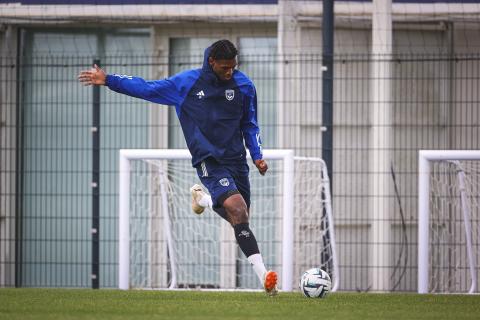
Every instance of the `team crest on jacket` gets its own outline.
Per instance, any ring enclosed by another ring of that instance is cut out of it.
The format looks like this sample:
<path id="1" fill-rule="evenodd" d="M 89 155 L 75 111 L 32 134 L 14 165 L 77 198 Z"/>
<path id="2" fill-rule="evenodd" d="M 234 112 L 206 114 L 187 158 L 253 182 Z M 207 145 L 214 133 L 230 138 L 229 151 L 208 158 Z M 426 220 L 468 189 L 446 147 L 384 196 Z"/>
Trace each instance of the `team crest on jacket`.
<path id="1" fill-rule="evenodd" d="M 226 89 L 228 90 L 225 90 L 225 96 L 228 101 L 230 101 L 234 99 L 234 90 L 230 89 Z"/>

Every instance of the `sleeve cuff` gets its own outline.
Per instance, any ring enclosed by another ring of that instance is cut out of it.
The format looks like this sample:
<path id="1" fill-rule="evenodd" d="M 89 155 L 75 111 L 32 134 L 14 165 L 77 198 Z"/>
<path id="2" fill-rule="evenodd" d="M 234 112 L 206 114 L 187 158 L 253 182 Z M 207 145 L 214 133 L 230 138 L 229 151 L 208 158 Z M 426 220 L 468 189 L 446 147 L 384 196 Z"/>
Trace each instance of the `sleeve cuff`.
<path id="1" fill-rule="evenodd" d="M 254 154 L 256 155 L 252 155 L 252 160 L 254 163 L 257 159 L 258 160 L 262 159 L 262 154 Z"/>
<path id="2" fill-rule="evenodd" d="M 105 86 L 110 87 L 112 79 L 112 75 L 108 74 L 106 76 L 105 82 Z"/>

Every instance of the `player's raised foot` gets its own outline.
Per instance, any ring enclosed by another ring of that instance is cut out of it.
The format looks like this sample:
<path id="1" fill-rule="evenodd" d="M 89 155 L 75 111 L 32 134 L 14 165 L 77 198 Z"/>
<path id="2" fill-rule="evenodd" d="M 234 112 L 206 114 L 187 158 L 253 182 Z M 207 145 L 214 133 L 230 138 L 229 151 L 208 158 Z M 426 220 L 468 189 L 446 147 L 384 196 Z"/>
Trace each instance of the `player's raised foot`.
<path id="1" fill-rule="evenodd" d="M 274 296 L 278 294 L 277 284 L 278 278 L 277 273 L 274 271 L 268 271 L 265 273 L 264 280 L 264 289 L 267 295 L 272 296 Z"/>
<path id="2" fill-rule="evenodd" d="M 196 184 L 190 188 L 190 190 L 192 197 L 192 201 L 191 203 L 192 209 L 196 214 L 200 214 L 204 212 L 205 209 L 208 205 L 208 200 L 211 202 L 210 196 L 204 192 L 203 188 L 200 185 Z"/>

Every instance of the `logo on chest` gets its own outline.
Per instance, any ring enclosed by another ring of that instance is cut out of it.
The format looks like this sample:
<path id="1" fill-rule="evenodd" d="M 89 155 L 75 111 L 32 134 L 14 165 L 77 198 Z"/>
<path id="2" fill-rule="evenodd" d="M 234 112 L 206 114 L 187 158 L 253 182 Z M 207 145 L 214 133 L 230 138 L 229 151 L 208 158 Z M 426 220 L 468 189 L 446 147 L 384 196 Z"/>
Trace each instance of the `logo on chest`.
<path id="1" fill-rule="evenodd" d="M 226 89 L 228 90 L 225 90 L 225 96 L 228 101 L 232 101 L 234 98 L 235 93 L 234 90 L 230 89 Z"/>
<path id="2" fill-rule="evenodd" d="M 205 95 L 202 89 L 201 91 L 200 91 L 197 93 L 196 94 L 198 98 L 198 99 L 202 99 Z"/>

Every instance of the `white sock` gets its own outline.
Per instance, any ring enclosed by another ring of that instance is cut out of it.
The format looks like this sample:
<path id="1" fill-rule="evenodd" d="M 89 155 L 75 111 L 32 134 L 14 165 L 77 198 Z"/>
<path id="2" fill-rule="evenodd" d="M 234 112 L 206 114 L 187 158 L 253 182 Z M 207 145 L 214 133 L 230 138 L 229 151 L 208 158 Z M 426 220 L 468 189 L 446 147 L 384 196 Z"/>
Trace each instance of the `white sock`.
<path id="1" fill-rule="evenodd" d="M 262 286 L 263 286 L 264 282 L 264 276 L 267 271 L 263 262 L 263 258 L 262 258 L 261 254 L 254 254 L 246 258 L 251 263 L 253 268 L 259 279 Z"/>
<path id="2" fill-rule="evenodd" d="M 206 207 L 212 208 L 213 203 L 210 195 L 205 194 L 198 202 L 199 205 L 203 207 L 208 208 Z"/>

